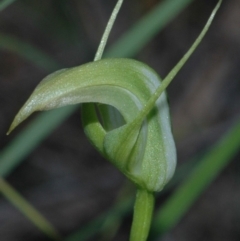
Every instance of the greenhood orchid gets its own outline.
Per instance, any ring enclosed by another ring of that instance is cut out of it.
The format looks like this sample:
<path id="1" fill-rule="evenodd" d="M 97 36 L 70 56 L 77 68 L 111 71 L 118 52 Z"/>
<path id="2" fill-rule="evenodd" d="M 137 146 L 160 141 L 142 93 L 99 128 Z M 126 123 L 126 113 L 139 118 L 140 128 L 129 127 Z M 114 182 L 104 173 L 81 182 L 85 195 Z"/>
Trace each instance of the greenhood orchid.
<path id="1" fill-rule="evenodd" d="M 145 64 L 132 59 L 117 58 L 109 59 L 101 59 L 101 54 L 92 62 L 75 67 L 54 72 L 42 80 L 16 116 L 10 128 L 9 132 L 34 112 L 48 110 L 74 104 L 82 103 L 82 119 L 85 132 L 91 142 L 100 153 L 114 165 L 136 185 L 140 191 L 138 196 L 146 200 L 149 204 L 147 217 L 151 220 L 151 215 L 153 204 L 152 198 L 153 192 L 160 191 L 171 178 L 174 173 L 176 165 L 176 150 L 171 129 L 168 104 L 166 98 L 165 90 L 172 80 L 194 51 L 206 33 L 222 1 L 219 1 L 201 33 L 189 50 L 167 76 L 162 80 L 154 70 Z M 146 239 L 150 222 L 143 234 L 136 235 L 137 231 L 132 231 L 131 240 L 141 241 Z M 114 10 L 112 19 L 106 30 L 108 35 L 122 1 L 118 1 L 118 4 Z M 133 222 L 137 222 L 135 217 Z"/>

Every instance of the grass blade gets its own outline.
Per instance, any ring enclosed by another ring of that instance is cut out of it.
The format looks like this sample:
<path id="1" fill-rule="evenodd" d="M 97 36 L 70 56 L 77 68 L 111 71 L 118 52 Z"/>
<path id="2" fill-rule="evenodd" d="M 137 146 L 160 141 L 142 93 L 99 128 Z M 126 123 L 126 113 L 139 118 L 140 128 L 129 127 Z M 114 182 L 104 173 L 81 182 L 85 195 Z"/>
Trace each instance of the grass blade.
<path id="1" fill-rule="evenodd" d="M 51 71 L 55 70 L 60 68 L 60 65 L 54 60 L 49 56 L 42 51 L 36 48 L 36 47 L 22 41 L 16 37 L 14 35 L 14 37 L 9 35 L 0 33 L 0 48 L 4 49 L 5 50 L 11 51 L 15 53 L 35 64 L 35 65 L 48 70 Z"/>
<path id="2" fill-rule="evenodd" d="M 127 198 L 123 201 L 119 202 L 112 208 L 107 212 L 104 213 L 94 220 L 80 229 L 80 230 L 72 234 L 63 241 L 83 241 L 88 239 L 95 235 L 98 232 L 102 230 L 104 224 L 105 226 L 106 224 L 106 219 L 112 221 L 108 222 L 109 226 L 113 223 L 120 219 L 124 216 L 131 211 L 134 201 L 134 196 Z"/>
<path id="3" fill-rule="evenodd" d="M 7 183 L 4 179 L 0 178 L 0 191 L 9 201 L 11 203 L 23 214 L 38 228 L 50 238 L 53 240 L 60 240 L 61 238 L 57 231 L 54 228 L 38 211 L 34 208 L 12 187 Z"/>
<path id="4" fill-rule="evenodd" d="M 239 150 L 240 146 L 240 120 L 222 137 L 220 141 L 215 144 L 212 149 L 209 150 L 186 179 L 183 183 L 173 194 L 167 201 L 160 209 L 154 219 L 151 233 L 151 237 L 155 237 L 160 236 L 164 234 L 174 227 L 177 223 L 190 208 L 195 201 L 226 166 L 229 163 Z"/>
<path id="5" fill-rule="evenodd" d="M 8 145 L 0 154 L 0 176 L 6 176 L 11 173 L 12 170 L 17 167 L 20 163 L 33 149 L 37 147 L 41 140 L 45 138 L 72 113 L 78 107 L 74 106 L 69 106 L 64 108 L 60 109 L 53 110 L 48 112 L 44 112 L 38 115 L 38 117 L 33 120 L 25 129 L 16 136 L 12 142 L 8 144 Z"/>
<path id="6" fill-rule="evenodd" d="M 11 4 L 17 0 L 2 0 L 0 3 L 0 11 L 4 10 L 6 8 Z"/>
<path id="7" fill-rule="evenodd" d="M 194 0 L 165 0 L 160 2 L 154 9 L 141 19 L 130 29 L 126 31 L 122 38 L 120 38 L 118 42 L 109 49 L 112 56 L 119 57 L 134 56 L 158 33 L 185 8 Z"/>
<path id="8" fill-rule="evenodd" d="M 88 239 L 92 237 L 98 233 L 103 233 L 110 234 L 112 226 L 115 222 L 120 225 L 121 219 L 132 212 L 135 197 L 133 192 L 132 195 L 123 197 L 126 199 L 117 202 L 115 205 L 95 219 L 82 227 L 78 230 L 67 237 L 64 241 L 83 241 Z M 159 196 L 163 195 L 171 189 L 185 177 L 187 172 L 188 174 L 196 164 L 198 159 L 196 158 L 189 161 L 179 167 L 176 171 L 175 175 L 162 191 L 156 194 Z"/>

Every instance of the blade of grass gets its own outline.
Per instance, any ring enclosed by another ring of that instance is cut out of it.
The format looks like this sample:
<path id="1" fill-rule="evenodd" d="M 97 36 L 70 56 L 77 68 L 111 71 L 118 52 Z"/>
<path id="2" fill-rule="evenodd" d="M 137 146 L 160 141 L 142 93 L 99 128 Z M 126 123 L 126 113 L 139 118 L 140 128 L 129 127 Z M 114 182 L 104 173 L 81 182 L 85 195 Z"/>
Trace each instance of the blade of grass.
<path id="1" fill-rule="evenodd" d="M 0 11 L 4 10 L 6 8 L 11 4 L 17 0 L 2 0 L 0 3 Z"/>
<path id="2" fill-rule="evenodd" d="M 237 122 L 208 152 L 200 159 L 197 157 L 178 168 L 173 178 L 163 191 L 158 194 L 158 196 L 162 195 L 186 177 L 186 173 L 190 173 L 188 177 L 184 181 L 184 182 L 174 194 L 167 200 L 165 205 L 161 207 L 159 211 L 156 213 L 151 231 L 149 241 L 169 231 L 177 223 L 196 200 L 231 160 L 234 155 L 239 151 L 240 145 L 240 122 Z M 129 213 L 132 209 L 133 196 L 126 199 L 126 203 L 122 205 L 118 203 L 107 212 L 103 214 L 83 227 L 75 233 L 74 233 L 64 240 L 67 241 L 83 241 L 93 236 L 100 231 L 107 217 L 111 220 L 113 218 L 118 220 L 122 217 Z M 105 227 L 105 231 L 112 226 L 111 225 Z M 121 212 L 124 212 L 123 216 Z"/>
<path id="3" fill-rule="evenodd" d="M 112 208 L 107 212 L 104 213 L 94 220 L 88 224 L 84 226 L 78 231 L 66 238 L 65 241 L 81 241 L 86 240 L 93 236 L 99 231 L 102 229 L 102 226 L 107 218 L 111 218 L 113 221 L 120 218 L 124 216 L 131 211 L 134 201 L 134 196 L 126 198 L 126 200 L 119 202 Z"/>
<path id="4" fill-rule="evenodd" d="M 34 46 L 20 40 L 19 38 L 5 34 L 0 33 L 0 47 L 4 50 L 12 51 L 12 52 L 16 53 L 22 57 L 26 59 L 40 67 L 46 69 L 50 71 L 56 70 L 60 68 L 60 65 L 53 59 L 45 53 Z"/>
<path id="5" fill-rule="evenodd" d="M 44 233 L 52 240 L 61 240 L 61 237 L 57 230 L 26 200 L 6 181 L 0 177 L 0 191 L 7 200 L 14 206 L 24 215 L 38 228 Z M 25 43 L 21 42 L 17 39 L 13 37 L 1 34 L 0 35 L 0 47 L 16 52 L 21 53 L 22 56 L 31 61 L 36 62 L 35 64 L 50 70 L 59 68 L 58 64 L 48 56 L 34 47 Z M 15 144 L 17 141 L 17 145 L 15 145 L 15 150 L 16 148 L 21 159 L 21 154 L 24 155 L 24 152 L 20 152 L 28 148 L 33 148 L 35 143 L 30 140 L 30 143 L 18 142 L 15 138 Z M 15 1 L 16 0 L 7 0 L 0 3 L 0 12 Z M 12 168 L 8 166 L 9 164 L 15 166 L 14 163 L 6 163 L 5 168 L 11 170 Z M 21 139 L 25 139 L 24 135 L 29 134 L 23 131 L 23 135 L 17 136 Z M 48 121 L 48 127 L 52 127 Z M 2 170 L 0 167 L 0 169 L 4 174 L 4 167 Z M 43 121 L 43 118 L 37 120 L 39 120 Z M 7 152 L 7 154 L 11 154 L 11 152 Z M 47 128 L 44 130 L 46 131 L 49 129 Z M 45 133 L 41 133 L 42 136 Z M 19 145 L 19 143 L 22 144 L 24 145 Z M 29 130 L 31 131 L 31 127 Z M 4 163 L 0 163 L 0 165 Z M 41 130 L 41 128 L 38 129 Z"/>
<path id="6" fill-rule="evenodd" d="M 240 120 L 222 137 L 220 141 L 215 144 L 205 155 L 186 179 L 185 179 L 183 183 L 173 194 L 159 210 L 156 215 L 153 221 L 153 224 L 150 236 L 156 238 L 166 233 L 175 226 L 178 222 L 191 207 L 196 200 L 210 184 L 219 174 L 239 151 L 240 145 Z"/>
<path id="7" fill-rule="evenodd" d="M 48 120 L 52 119 L 51 120 L 55 128 L 74 111 L 78 107 L 72 107 L 72 110 L 70 111 L 66 109 L 59 109 L 59 114 L 61 111 L 61 119 L 59 119 L 60 114 L 55 116 L 50 113 L 52 112 L 43 113 L 39 114 L 39 117 L 32 121 L 31 127 L 26 127 L 25 130 L 16 137 L 14 141 L 7 146 L 0 154 L 0 164 L 1 162 L 0 171 L 0 175 L 6 175 L 10 173 L 23 159 L 22 158 L 27 156 L 37 145 L 39 143 L 50 134 L 53 129 L 48 128 Z M 138 24 L 137 27 L 133 26 L 129 31 L 106 52 L 105 56 L 110 57 L 118 57 L 117 52 L 116 54 L 117 48 L 120 53 L 124 51 L 125 55 L 124 57 L 131 57 L 138 52 L 132 51 L 140 41 L 142 46 L 151 40 L 144 37 L 150 32 L 148 30 L 152 28 L 150 20 L 155 19 L 152 15 L 160 15 L 159 16 L 158 21 L 155 22 L 154 27 L 151 31 L 152 35 L 151 38 L 158 33 L 159 29 L 163 29 L 171 19 L 175 16 L 176 12 L 174 11 L 168 11 L 168 15 L 164 14 L 162 16 L 162 11 L 160 7 L 163 4 L 161 3 L 155 8 L 159 10 L 158 14 L 153 10 L 144 18 L 145 20 L 138 21 L 143 24 Z M 36 144 L 28 146 L 26 144 L 21 150 L 22 156 L 15 150 L 17 145 L 19 145 L 23 142 L 29 143 L 32 142 Z M 175 0 L 174 3 L 178 5 L 181 3 L 181 7 L 187 6 L 187 4 L 191 0 Z M 128 43 L 127 38 L 128 40 L 136 28 L 141 30 L 138 35 L 135 36 L 135 40 L 131 37 L 132 40 Z M 166 0 L 164 3 L 165 8 L 170 9 L 171 7 L 175 8 L 174 7 L 173 1 Z M 41 134 L 38 130 L 39 126 L 39 122 L 38 118 L 43 119 L 41 127 L 42 132 L 46 127 L 45 135 Z M 44 63 L 43 65 L 36 59 L 35 59 L 37 55 L 35 53 L 35 57 L 30 60 L 34 63 L 49 68 Z M 10 49 L 23 56 L 27 56 L 21 51 L 17 51 L 21 48 L 14 48 Z M 8 45 L 7 41 L 2 41 L 2 48 L 6 44 L 5 49 Z M 53 64 L 52 68 L 55 68 L 57 66 Z M 24 132 L 29 133 L 24 135 Z M 28 128 L 31 128 L 31 133 L 30 131 Z M 5 171 L 1 171 L 2 168 Z M 148 26 L 145 24 L 148 23 Z M 51 59 L 48 60 L 51 62 Z M 34 136 L 31 134 L 34 133 Z M 17 43 L 17 41 L 13 43 Z M 40 116 L 44 115 L 44 117 Z M 1 35 L 0 38 L 1 41 Z"/>
<path id="8" fill-rule="evenodd" d="M 69 106 L 62 109 L 58 109 L 47 112 L 44 112 L 38 115 L 38 117 L 33 120 L 25 129 L 16 136 L 13 140 L 0 154 L 0 176 L 4 177 L 11 173 L 11 171 L 19 165 L 21 160 L 23 160 L 34 148 L 38 146 L 39 142 L 48 136 L 50 132 L 54 130 L 58 126 L 76 109 L 76 106 Z"/>
<path id="9" fill-rule="evenodd" d="M 131 196 L 126 196 L 124 201 L 121 200 L 112 207 L 107 211 L 102 214 L 94 220 L 85 225 L 78 230 L 67 237 L 64 241 L 83 241 L 88 239 L 101 232 L 106 234 L 111 229 L 114 222 L 121 222 L 121 219 L 131 213 L 133 205 L 135 198 L 134 192 Z M 171 189 L 185 177 L 187 172 L 188 174 L 192 169 L 197 164 L 198 158 L 194 158 L 194 159 L 187 162 L 179 167 L 178 168 L 173 178 L 162 191 L 157 194 L 159 196 L 163 195 Z"/>
<path id="10" fill-rule="evenodd" d="M 0 176 L 0 191 L 9 201 L 11 203 L 24 215 L 39 229 L 44 233 L 50 238 L 53 240 L 61 240 L 60 234 L 56 231 L 54 227 L 34 208 L 10 185 L 3 179 Z"/>
<path id="11" fill-rule="evenodd" d="M 159 4 L 150 12 L 140 20 L 130 29 L 124 33 L 124 34 L 115 45 L 110 48 L 109 50 L 112 56 L 119 57 L 133 56 L 137 54 L 146 44 L 172 20 L 185 8 L 194 0 L 164 0 Z"/>

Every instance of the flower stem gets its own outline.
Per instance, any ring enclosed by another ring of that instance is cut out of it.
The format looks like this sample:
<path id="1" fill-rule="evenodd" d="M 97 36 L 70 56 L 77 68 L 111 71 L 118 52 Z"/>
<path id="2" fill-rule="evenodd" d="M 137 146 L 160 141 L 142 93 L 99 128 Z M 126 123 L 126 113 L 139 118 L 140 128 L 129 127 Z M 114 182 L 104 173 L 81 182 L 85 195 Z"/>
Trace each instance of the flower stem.
<path id="1" fill-rule="evenodd" d="M 154 195 L 146 190 L 140 189 L 138 189 L 137 192 L 135 204 L 134 208 L 134 212 L 132 225 L 130 237 L 130 241 L 146 241 L 147 239 L 151 223 L 153 209 L 154 207 Z"/>
<path id="2" fill-rule="evenodd" d="M 94 61 L 100 60 L 102 57 L 103 52 L 105 48 L 108 38 L 110 34 L 111 30 L 113 26 L 119 11 L 122 5 L 123 1 L 124 0 L 118 0 L 116 5 L 112 13 L 105 29 L 97 51 L 95 56 Z"/>

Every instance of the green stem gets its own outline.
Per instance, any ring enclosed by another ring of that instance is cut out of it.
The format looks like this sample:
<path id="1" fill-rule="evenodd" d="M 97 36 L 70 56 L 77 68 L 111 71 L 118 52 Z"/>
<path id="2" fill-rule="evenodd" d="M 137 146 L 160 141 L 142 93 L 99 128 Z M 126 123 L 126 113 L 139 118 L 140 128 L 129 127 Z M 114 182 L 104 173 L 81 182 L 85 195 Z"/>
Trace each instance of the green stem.
<path id="1" fill-rule="evenodd" d="M 134 213 L 131 231 L 130 237 L 130 241 L 146 241 L 148 236 L 152 218 L 152 214 L 154 206 L 154 195 L 146 190 L 140 189 L 138 189 L 137 192 L 135 204 L 134 209 Z"/>
<path id="2" fill-rule="evenodd" d="M 122 5 L 123 1 L 124 0 L 118 0 L 116 5 L 112 13 L 105 29 L 97 51 L 95 56 L 94 61 L 100 60 L 102 57 L 103 52 L 105 48 L 108 38 L 110 34 L 111 30 L 113 26 L 119 11 Z"/>

